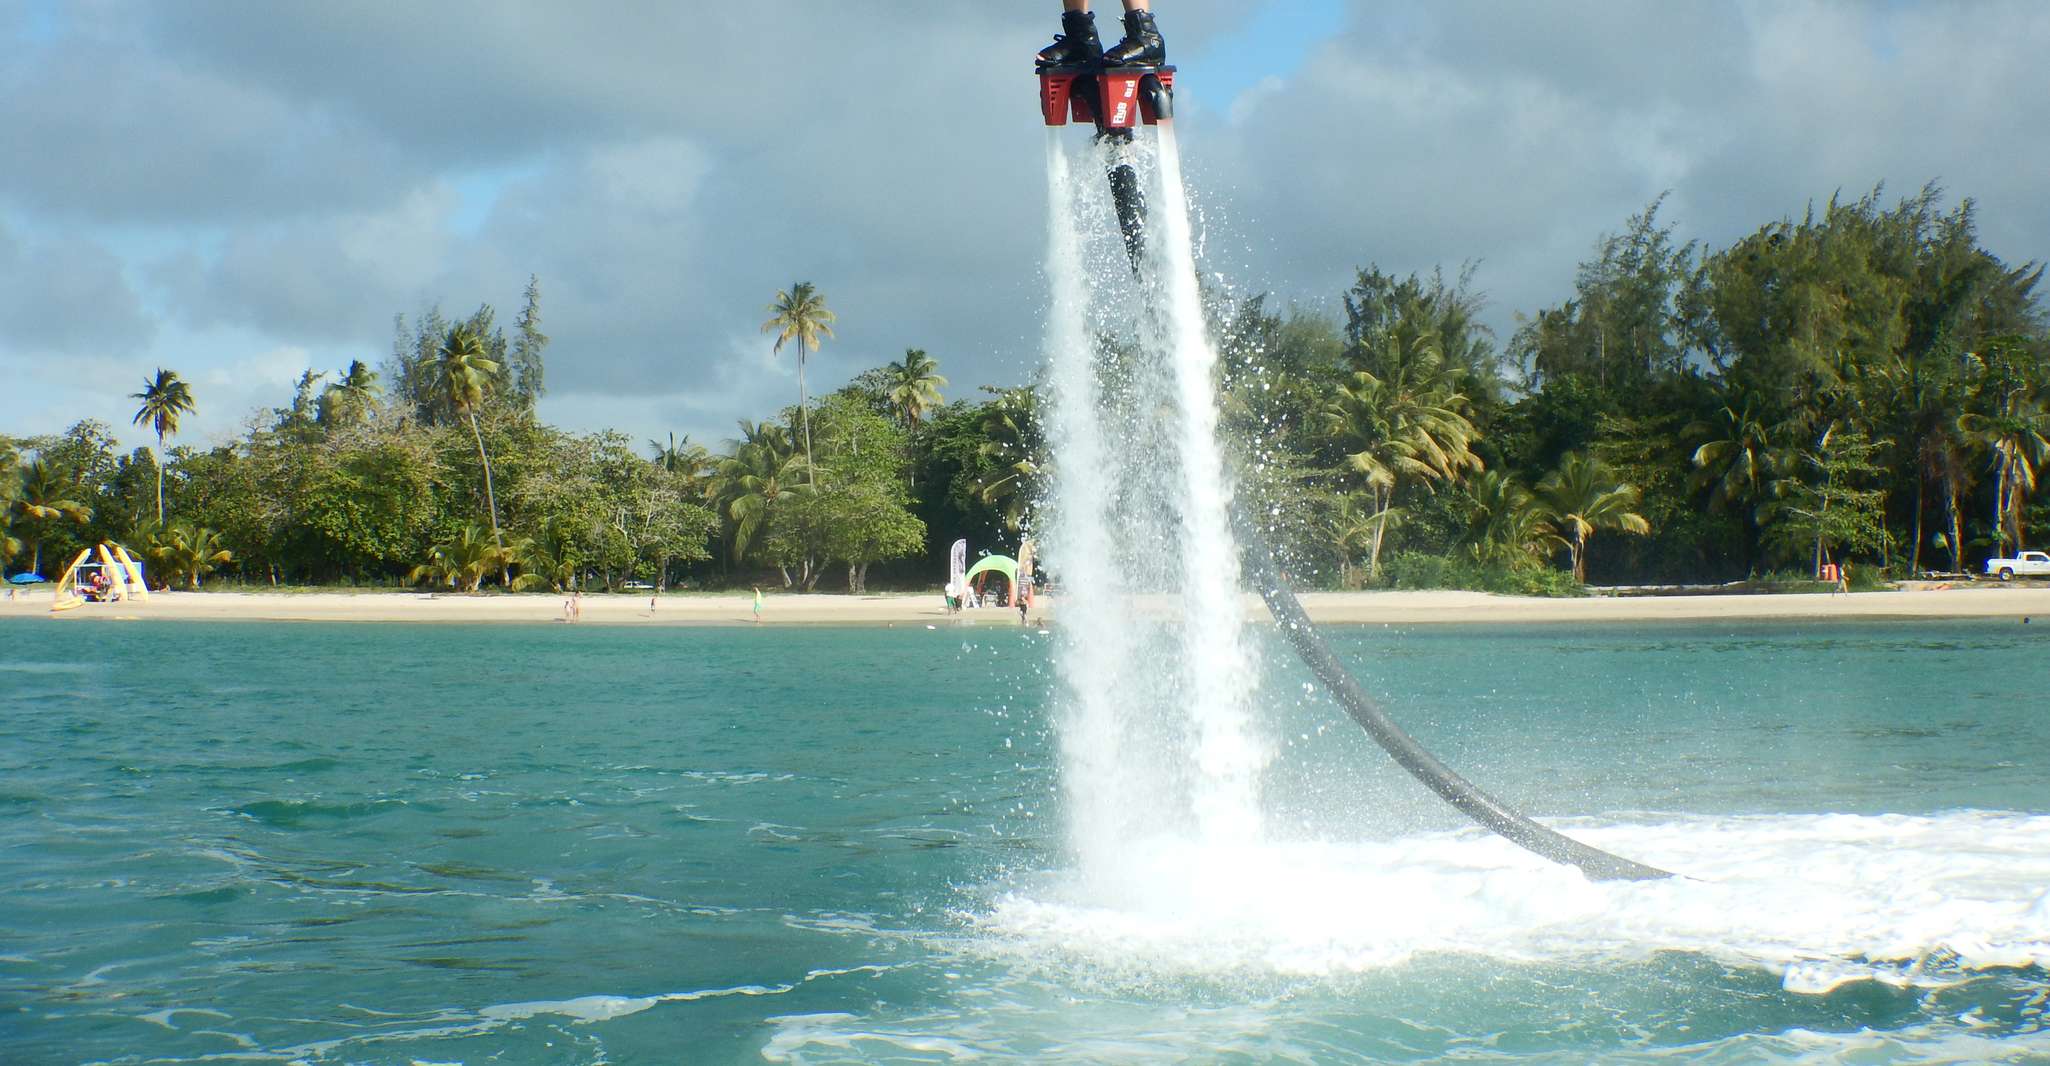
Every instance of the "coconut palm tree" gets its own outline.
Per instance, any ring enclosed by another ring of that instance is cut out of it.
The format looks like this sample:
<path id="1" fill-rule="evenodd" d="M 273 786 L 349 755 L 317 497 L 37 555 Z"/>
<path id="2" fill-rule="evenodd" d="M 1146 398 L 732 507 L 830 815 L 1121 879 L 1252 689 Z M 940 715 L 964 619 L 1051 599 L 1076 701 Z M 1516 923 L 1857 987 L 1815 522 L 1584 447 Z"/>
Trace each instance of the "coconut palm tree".
<path id="1" fill-rule="evenodd" d="M 936 373 L 938 364 L 921 349 L 907 349 L 903 360 L 889 364 L 885 369 L 886 397 L 907 427 L 915 427 L 926 413 L 944 403 L 939 388 L 948 384 L 948 379 Z"/>
<path id="2" fill-rule="evenodd" d="M 1389 507 L 1374 511 L 1372 497 L 1354 493 L 1336 496 L 1326 520 L 1326 528 L 1340 554 L 1341 587 L 1352 588 L 1353 559 L 1369 552 L 1377 538 L 1383 537 L 1388 529 L 1399 526 L 1403 513 L 1402 509 Z"/>
<path id="3" fill-rule="evenodd" d="M 522 580 L 530 576 L 547 583 L 557 592 L 568 591 L 575 583 L 581 564 L 581 555 L 566 524 L 558 519 L 552 519 L 534 536 L 520 542 L 515 561 L 523 568 Z"/>
<path id="4" fill-rule="evenodd" d="M 357 424 L 363 421 L 375 406 L 382 393 L 377 373 L 360 360 L 353 360 L 339 382 L 328 385 L 319 401 L 318 420 L 322 425 L 341 426 Z"/>
<path id="5" fill-rule="evenodd" d="M 988 462 L 986 469 L 975 477 L 972 487 L 982 503 L 998 507 L 1006 528 L 1015 532 L 1023 527 L 1043 479 L 1051 475 L 1051 466 L 1041 461 L 1045 453 L 1038 410 L 1038 394 L 1028 386 L 999 391 L 997 399 L 984 407 L 979 428 L 985 439 L 976 452 Z"/>
<path id="6" fill-rule="evenodd" d="M 1688 437 L 1703 441 L 1692 454 L 1692 463 L 1710 489 L 1710 506 L 1741 505 L 1758 502 L 1784 462 L 1784 452 L 1775 446 L 1772 432 L 1765 420 L 1762 401 L 1754 394 L 1748 391 L 1728 398 L 1708 420 L 1692 423 L 1683 431 Z"/>
<path id="7" fill-rule="evenodd" d="M 680 475 L 689 483 L 694 484 L 716 465 L 716 460 L 703 445 L 692 442 L 687 434 L 680 436 L 671 432 L 666 443 L 652 439 L 648 442 L 655 452 L 653 463 L 669 473 Z"/>
<path id="8" fill-rule="evenodd" d="M 478 592 L 484 577 L 494 569 L 504 572 L 510 563 L 509 550 L 499 546 L 497 532 L 473 523 L 463 527 L 430 548 L 428 561 L 409 572 L 408 581 L 426 581 L 472 593 Z"/>
<path id="9" fill-rule="evenodd" d="M 49 531 L 49 523 L 66 521 L 81 524 L 91 521 L 92 509 L 77 498 L 81 488 L 76 470 L 38 455 L 20 468 L 10 511 L 22 529 L 32 555 L 31 572 L 40 573 L 40 548 Z"/>
<path id="10" fill-rule="evenodd" d="M 741 421 L 742 439 L 735 442 L 731 453 L 720 460 L 704 488 L 705 497 L 728 524 L 731 558 L 737 562 L 744 558 L 772 518 L 776 505 L 805 489 L 800 483 L 800 472 L 808 473 L 809 464 L 791 450 L 786 433 L 781 428 L 767 423 Z"/>
<path id="11" fill-rule="evenodd" d="M 778 353 L 785 344 L 794 340 L 798 346 L 800 399 L 799 411 L 804 441 L 807 476 L 812 476 L 812 451 L 808 420 L 808 397 L 805 384 L 805 371 L 808 355 L 818 350 L 821 338 L 834 337 L 832 326 L 836 317 L 810 282 L 798 282 L 788 290 L 779 290 L 774 301 L 769 307 L 772 316 L 762 325 L 762 332 L 777 334 L 771 353 Z"/>
<path id="12" fill-rule="evenodd" d="M 1586 551 L 1597 530 L 1612 529 L 1639 535 L 1650 533 L 1648 520 L 1631 510 L 1638 502 L 1639 490 L 1621 482 L 1601 463 L 1575 451 L 1562 456 L 1559 467 L 1539 482 L 1535 491 L 1554 525 L 1564 536 L 1570 554 L 1574 581 L 1585 583 Z"/>
<path id="13" fill-rule="evenodd" d="M 201 587 L 203 577 L 213 572 L 220 564 L 232 562 L 233 553 L 222 546 L 219 533 L 213 529 L 180 521 L 172 524 L 157 535 L 155 545 L 146 552 L 173 575 L 183 577 L 188 587 L 195 590 Z"/>
<path id="14" fill-rule="evenodd" d="M 1986 450 L 1996 471 L 1995 524 L 2000 550 L 2004 552 L 2009 544 L 2019 547 L 2027 543 L 2023 540 L 2022 511 L 2027 495 L 2035 489 L 2038 474 L 2050 459 L 2050 408 L 2035 397 L 2013 396 L 2002 404 L 2002 410 L 1994 414 L 1966 413 L 1957 418 L 1958 429 Z"/>
<path id="15" fill-rule="evenodd" d="M 1322 428 L 1343 453 L 1344 466 L 1363 483 L 1371 501 L 1373 515 L 1390 511 L 1396 492 L 1404 483 L 1419 482 L 1427 485 L 1482 468 L 1482 460 L 1470 450 L 1479 433 L 1465 415 L 1466 398 L 1442 378 L 1405 373 L 1408 383 L 1395 383 L 1361 370 L 1337 388 L 1321 410 Z M 1376 524 L 1369 548 L 1369 578 L 1378 576 L 1378 562 L 1389 522 L 1384 518 Z"/>
<path id="16" fill-rule="evenodd" d="M 1462 540 L 1469 556 L 1478 564 L 1514 567 L 1540 557 L 1563 542 L 1547 519 L 1546 508 L 1517 478 L 1499 471 L 1488 471 L 1480 475 L 1469 487 L 1473 502 L 1468 513 L 1468 528 Z"/>
<path id="17" fill-rule="evenodd" d="M 23 550 L 25 544 L 14 532 L 21 495 L 22 483 L 18 452 L 10 443 L 0 440 L 0 575 L 4 575 L 6 563 Z"/>
<path id="18" fill-rule="evenodd" d="M 483 340 L 473 331 L 460 325 L 448 329 L 439 347 L 435 367 L 436 388 L 448 399 L 452 409 L 466 417 L 472 430 L 482 468 L 492 540 L 503 558 L 504 543 L 496 512 L 491 466 L 478 421 L 477 414 L 500 370 L 499 364 L 487 357 Z M 510 584 L 509 572 L 501 575 Z"/>
<path id="19" fill-rule="evenodd" d="M 163 481 L 165 438 L 178 432 L 180 416 L 196 410 L 191 388 L 174 372 L 160 367 L 154 378 L 146 381 L 144 390 L 130 396 L 143 401 L 132 422 L 135 426 L 147 423 L 157 438 L 157 518 L 160 524 L 164 520 Z"/>

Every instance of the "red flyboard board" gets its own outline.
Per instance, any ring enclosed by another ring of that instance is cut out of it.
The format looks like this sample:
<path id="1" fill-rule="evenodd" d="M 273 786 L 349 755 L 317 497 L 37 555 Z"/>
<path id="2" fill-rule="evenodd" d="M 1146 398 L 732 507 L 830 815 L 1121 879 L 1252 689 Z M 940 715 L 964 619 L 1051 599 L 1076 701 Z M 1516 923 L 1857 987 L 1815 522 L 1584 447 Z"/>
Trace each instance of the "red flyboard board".
<path id="1" fill-rule="evenodd" d="M 1113 69 L 1104 71 L 1098 77 L 1101 105 L 1098 111 L 1098 123 L 1106 129 L 1129 129 L 1138 123 L 1140 117 L 1139 84 L 1143 74 L 1139 72 L 1124 72 Z"/>
<path id="2" fill-rule="evenodd" d="M 1070 96 L 1075 76 L 1071 74 L 1042 73 L 1040 77 L 1042 110 L 1045 124 L 1049 126 L 1061 126 L 1068 123 Z"/>

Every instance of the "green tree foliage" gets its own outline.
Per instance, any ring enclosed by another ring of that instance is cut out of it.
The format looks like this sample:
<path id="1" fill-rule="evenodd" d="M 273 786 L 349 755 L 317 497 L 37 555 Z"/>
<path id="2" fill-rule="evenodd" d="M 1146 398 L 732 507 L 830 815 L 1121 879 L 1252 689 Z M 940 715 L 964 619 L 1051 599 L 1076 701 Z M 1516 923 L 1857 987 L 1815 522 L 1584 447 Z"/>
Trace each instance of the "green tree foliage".
<path id="1" fill-rule="evenodd" d="M 502 571 L 512 563 L 512 553 L 497 544 L 493 531 L 481 525 L 471 524 L 462 527 L 430 548 L 427 561 L 414 568 L 408 575 L 412 582 L 438 585 L 474 594 L 480 591 L 482 581 L 493 571 Z"/>
<path id="2" fill-rule="evenodd" d="M 1471 268 L 1395 275 L 1369 265 L 1306 305 L 1341 307 L 1339 316 L 1205 287 L 1205 320 L 1219 356 L 1220 426 L 1240 507 L 1257 511 L 1296 580 L 1567 593 L 1589 574 L 1629 582 L 1726 580 L 1801 557 L 1859 557 L 1861 573 L 1968 569 L 1981 552 L 2028 546 L 2050 520 L 2050 334 L 2038 295 L 2043 266 L 2007 264 L 1980 246 L 1972 201 L 1947 201 L 1933 185 L 1903 199 L 1831 197 L 1714 249 L 1683 238 L 1662 197 L 1595 242 L 1558 304 L 1531 311 L 1499 352 Z M 489 303 L 459 319 L 435 309 L 396 319 L 390 360 L 308 371 L 271 417 L 217 447 L 167 446 L 182 411 L 169 372 L 136 422 L 161 430 L 153 448 L 118 449 L 109 428 L 87 421 L 54 436 L 0 441 L 0 554 L 31 565 L 106 537 L 148 546 L 173 535 L 163 516 L 206 527 L 230 559 L 212 565 L 248 581 L 397 583 L 413 571 L 456 588 L 607 585 L 637 577 L 754 583 L 770 570 L 807 589 L 844 564 L 850 589 L 898 579 L 935 580 L 951 540 L 1000 545 L 1043 523 L 1051 463 L 1035 383 L 945 399 L 936 362 L 915 346 L 813 405 L 807 363 L 835 319 L 808 282 L 778 293 L 763 331 L 799 348 L 799 404 L 761 415 L 716 454 L 676 433 L 638 449 L 617 433 L 570 434 L 537 420 L 544 379 L 539 281 L 530 277 L 516 323 L 501 329 Z M 1097 371 L 1109 402 L 1135 404 L 1128 386 L 1154 373 L 1132 335 L 1098 336 Z M 1143 437 L 1156 411 L 1118 409 Z"/>
<path id="3" fill-rule="evenodd" d="M 979 422 L 981 440 L 976 450 L 977 462 L 972 472 L 964 472 L 975 499 L 1000 514 L 1004 529 L 1014 533 L 1026 528 L 1032 509 L 1041 498 L 1044 482 L 1052 473 L 1045 442 L 1038 390 L 1028 387 L 992 391 L 994 399 L 982 407 Z"/>
<path id="4" fill-rule="evenodd" d="M 1697 298 L 1690 286 L 1697 269 L 1698 247 L 1693 243 L 1675 243 L 1673 227 L 1657 222 L 1664 196 L 1628 220 L 1621 234 L 1604 235 L 1597 243 L 1594 258 L 1580 264 L 1574 282 L 1573 298 L 1523 319 L 1509 347 L 1534 386 L 1570 376 L 1587 379 L 1603 390 L 1625 395 L 1647 389 L 1656 379 L 1685 372 L 1690 320 Z"/>
<path id="5" fill-rule="evenodd" d="M 911 512 L 907 474 L 909 437 L 895 421 L 878 416 L 853 396 L 834 396 L 820 409 L 821 464 L 819 489 L 801 503 L 812 512 L 799 529 L 814 525 L 821 531 L 817 554 L 826 562 L 847 565 L 849 592 L 864 593 L 870 565 L 920 552 L 925 542 L 926 525 Z"/>
<path id="6" fill-rule="evenodd" d="M 740 421 L 741 438 L 731 443 L 730 451 L 718 461 L 703 490 L 722 522 L 731 561 L 741 562 L 766 541 L 787 501 L 811 489 L 806 477 L 810 466 L 795 451 L 781 425 Z"/>
<path id="7" fill-rule="evenodd" d="M 1377 520 L 1367 560 L 1370 579 L 1378 574 L 1380 554 L 1397 496 L 1408 485 L 1423 487 L 1458 478 L 1485 465 L 1471 449 L 1479 433 L 1467 416 L 1469 398 L 1459 389 L 1467 374 L 1446 363 L 1434 331 L 1406 329 L 1398 322 L 1365 339 L 1351 359 L 1359 368 L 1333 390 L 1322 411 L 1324 433 L 1341 454 L 1348 481 L 1366 491 Z"/>
<path id="8" fill-rule="evenodd" d="M 537 276 L 530 275 L 523 297 L 523 308 L 516 321 L 515 335 L 507 363 L 513 379 L 510 393 L 522 411 L 530 412 L 546 390 L 543 354 L 550 339 L 541 329 L 540 289 Z"/>
<path id="9" fill-rule="evenodd" d="M 382 397 L 379 375 L 360 360 L 354 360 L 338 380 L 326 386 L 317 403 L 316 421 L 322 426 L 331 429 L 361 425 L 371 417 Z"/>
<path id="10" fill-rule="evenodd" d="M 60 459 L 37 455 L 21 466 L 9 480 L 9 529 L 18 529 L 31 557 L 30 571 L 41 573 L 42 547 L 54 532 L 68 525 L 81 527 L 92 518 L 93 512 L 81 485 L 78 468 L 66 464 Z"/>
<path id="11" fill-rule="evenodd" d="M 1858 430 L 1833 426 L 1823 432 L 1813 448 L 1797 450 L 1788 476 L 1774 484 L 1774 498 L 1763 506 L 1767 516 L 1768 544 L 1787 559 L 1812 550 L 1812 570 L 1819 576 L 1823 564 L 1838 558 L 1840 553 L 1863 553 L 1884 549 L 1889 538 L 1883 522 L 1883 491 L 1872 487 L 1880 472 L 1874 457 L 1884 446 L 1870 441 Z"/>

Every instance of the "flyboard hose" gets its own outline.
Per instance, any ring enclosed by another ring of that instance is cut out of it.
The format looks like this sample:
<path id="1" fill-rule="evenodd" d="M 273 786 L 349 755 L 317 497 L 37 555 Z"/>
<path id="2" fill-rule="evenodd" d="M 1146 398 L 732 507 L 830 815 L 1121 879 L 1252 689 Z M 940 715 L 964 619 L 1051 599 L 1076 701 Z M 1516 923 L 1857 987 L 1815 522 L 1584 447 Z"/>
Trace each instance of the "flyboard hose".
<path id="1" fill-rule="evenodd" d="M 1563 835 L 1536 822 L 1478 788 L 1437 759 L 1389 717 L 1361 687 L 1326 644 L 1280 573 L 1260 531 L 1240 512 L 1233 513 L 1239 541 L 1246 546 L 1250 575 L 1289 644 L 1336 701 L 1395 761 L 1444 800 L 1485 827 L 1545 859 L 1577 867 L 1593 880 L 1649 880 L 1674 876 L 1670 872 L 1607 853 Z"/>
<path id="2" fill-rule="evenodd" d="M 1437 759 L 1394 722 L 1361 687 L 1325 643 L 1282 576 L 1259 528 L 1241 512 L 1234 511 L 1234 524 L 1254 581 L 1289 644 L 1342 707 L 1395 761 L 1444 800 L 1490 830 L 1545 859 L 1577 867 L 1593 880 L 1649 880 L 1675 876 L 1669 872 L 1604 852 L 1542 826 L 1473 785 Z M 1108 69 L 1092 68 L 1042 69 L 1042 108 L 1048 125 L 1065 125 L 1069 117 L 1096 122 L 1099 142 L 1109 146 L 1106 168 L 1126 250 L 1135 275 L 1143 275 L 1146 204 L 1131 153 L 1134 116 L 1111 103 L 1120 94 L 1139 97 L 1146 125 L 1172 118 L 1171 67 Z M 1115 92 L 1103 84 L 1116 72 Z"/>

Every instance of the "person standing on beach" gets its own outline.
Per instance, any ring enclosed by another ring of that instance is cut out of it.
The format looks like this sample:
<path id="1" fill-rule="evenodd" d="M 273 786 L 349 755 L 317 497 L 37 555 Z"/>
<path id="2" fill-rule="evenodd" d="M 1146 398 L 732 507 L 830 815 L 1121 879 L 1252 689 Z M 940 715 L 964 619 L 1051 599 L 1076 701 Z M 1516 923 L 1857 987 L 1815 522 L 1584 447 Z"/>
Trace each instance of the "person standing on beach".
<path id="1" fill-rule="evenodd" d="M 580 589 L 572 593 L 572 611 L 571 622 L 580 622 L 582 614 L 582 594 Z"/>
<path id="2" fill-rule="evenodd" d="M 762 592 L 758 586 L 753 586 L 753 614 L 755 623 L 760 625 L 764 600 Z"/>

